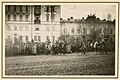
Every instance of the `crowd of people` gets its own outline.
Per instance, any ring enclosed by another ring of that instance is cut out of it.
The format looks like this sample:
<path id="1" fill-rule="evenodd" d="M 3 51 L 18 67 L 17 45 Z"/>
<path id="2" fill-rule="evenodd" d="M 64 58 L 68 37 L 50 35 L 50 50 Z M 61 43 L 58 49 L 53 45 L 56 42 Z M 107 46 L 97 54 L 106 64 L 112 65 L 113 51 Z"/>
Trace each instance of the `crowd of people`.
<path id="1" fill-rule="evenodd" d="M 81 52 L 85 54 L 87 53 L 85 52 L 92 52 L 94 51 L 103 53 L 103 52 L 107 53 L 109 51 L 114 51 L 115 46 L 114 43 L 113 43 L 109 41 L 96 41 L 98 40 L 94 41 L 89 42 L 91 41 L 84 42 L 86 41 L 81 42 L 77 43 L 79 42 L 74 41 L 71 43 L 66 42 L 68 41 L 64 41 L 56 40 L 55 42 L 51 42 L 49 41 L 36 43 L 34 42 L 29 42 L 17 44 L 10 44 L 5 46 L 6 49 L 5 50 L 6 55 L 41 55 L 39 54 L 48 55 L 48 54 L 55 55 L 63 55 L 61 54 L 65 55 L 71 53 L 77 53 Z"/>

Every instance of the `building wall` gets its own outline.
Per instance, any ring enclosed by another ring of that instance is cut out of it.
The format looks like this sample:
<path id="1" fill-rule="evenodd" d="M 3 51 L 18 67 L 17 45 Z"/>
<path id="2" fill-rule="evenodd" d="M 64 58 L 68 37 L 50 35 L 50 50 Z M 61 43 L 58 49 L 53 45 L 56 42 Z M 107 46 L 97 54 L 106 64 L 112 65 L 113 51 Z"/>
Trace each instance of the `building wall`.
<path id="1" fill-rule="evenodd" d="M 21 5 L 23 6 L 18 5 L 14 6 L 15 5 L 6 5 L 6 6 L 5 10 L 6 8 L 5 14 L 6 12 L 5 18 L 6 22 L 5 20 L 6 27 L 5 25 L 6 30 L 5 31 L 5 35 L 7 40 L 11 39 L 11 40 L 14 44 L 14 39 L 15 37 L 19 40 L 22 35 L 22 41 L 25 42 L 26 42 L 26 36 L 28 36 L 28 41 L 31 41 L 32 39 L 36 42 L 45 42 L 46 40 L 46 36 L 49 36 L 49 38 L 52 42 L 53 40 L 53 36 L 55 36 L 55 41 L 60 35 L 60 17 L 61 13 L 60 11 L 60 7 L 59 5 L 55 5 L 55 12 L 52 12 L 51 9 L 51 5 L 49 5 L 50 12 L 46 12 L 46 7 L 47 5 L 30 6 L 30 5 L 25 6 Z M 46 20 L 46 14 L 48 13 L 50 14 L 49 17 L 49 21 Z M 53 14 L 55 15 L 54 18 L 50 16 Z"/>
<path id="2" fill-rule="evenodd" d="M 5 36 L 7 41 L 12 41 L 14 44 L 16 38 L 20 41 L 21 36 L 22 36 L 22 40 L 23 42 L 30 41 L 33 39 L 36 42 L 44 42 L 47 40 L 47 36 L 48 36 L 51 42 L 57 40 L 60 35 L 67 35 L 75 37 L 79 37 L 84 35 L 85 36 L 90 36 L 94 30 L 99 32 L 99 36 L 103 36 L 107 34 L 114 36 L 115 34 L 115 22 L 111 21 L 103 20 L 101 20 L 94 15 L 88 15 L 88 16 L 85 20 L 84 18 L 80 19 L 73 19 L 72 17 L 67 20 L 61 20 L 60 22 L 61 14 L 61 6 L 59 5 L 30 5 L 23 6 L 18 5 L 14 6 L 15 5 L 6 5 L 5 18 Z M 25 39 L 29 38 L 28 39 L 28 40 Z"/>
<path id="3" fill-rule="evenodd" d="M 13 6 L 6 6 L 6 11 L 5 20 L 6 18 L 5 25 L 6 23 L 5 30 L 6 30 L 5 34 L 6 38 L 10 37 L 10 42 L 11 40 L 14 44 L 14 38 L 18 38 L 16 39 L 20 40 L 20 36 L 22 36 L 22 41 L 25 42 L 26 42 L 26 36 L 28 36 L 28 40 L 29 42 L 31 38 L 30 34 L 31 32 L 31 28 L 30 17 L 31 19 L 30 14 L 30 6 L 27 6 L 28 7 L 28 11 L 24 10 L 26 9 L 26 6 L 21 6 L 17 6 L 11 5 Z M 20 11 L 20 7 L 23 9 Z M 26 16 L 27 14 L 27 18 L 26 20 Z M 21 18 L 19 17 L 22 16 Z"/>
<path id="4" fill-rule="evenodd" d="M 108 36 L 114 37 L 115 33 L 115 22 L 113 21 L 101 20 L 95 17 L 97 16 L 94 15 L 89 16 L 88 18 L 84 19 L 85 18 L 81 19 L 75 19 L 71 18 L 73 19 L 69 18 L 68 20 L 61 20 L 61 34 L 64 35 L 72 36 L 76 38 L 85 35 L 83 36 L 88 36 L 92 35 L 92 33 L 96 31 L 98 33 L 98 37 L 100 37 L 104 38 L 105 35 L 110 35 Z M 66 28 L 66 33 L 65 31 Z"/>
<path id="5" fill-rule="evenodd" d="M 61 16 L 60 11 L 60 6 L 59 5 L 55 6 L 55 12 L 52 12 L 51 9 L 51 5 L 49 5 L 49 10 L 47 13 L 46 8 L 48 5 L 44 5 L 42 6 L 41 7 L 41 15 L 40 19 L 41 21 L 40 25 L 38 24 L 34 24 L 34 29 L 38 28 L 39 26 L 40 30 L 41 31 L 37 31 L 33 30 L 33 34 L 37 35 L 36 36 L 40 35 L 41 37 L 41 41 L 43 42 L 47 40 L 46 37 L 48 36 L 51 42 L 53 41 L 53 35 L 55 38 L 54 42 L 56 39 L 57 41 L 57 39 L 60 35 L 60 14 Z M 55 15 L 53 19 L 52 17 L 52 13 L 53 14 Z M 47 21 L 47 15 L 49 15 L 48 18 L 49 18 Z"/>

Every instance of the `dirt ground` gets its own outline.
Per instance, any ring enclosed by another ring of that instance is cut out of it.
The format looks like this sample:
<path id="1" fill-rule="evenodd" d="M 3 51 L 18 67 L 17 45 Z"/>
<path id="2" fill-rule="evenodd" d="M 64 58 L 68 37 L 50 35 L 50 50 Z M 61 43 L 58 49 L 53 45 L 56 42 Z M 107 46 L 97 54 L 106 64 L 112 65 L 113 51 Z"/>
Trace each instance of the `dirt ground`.
<path id="1" fill-rule="evenodd" d="M 36 55 L 26 56 L 22 56 L 6 57 L 5 60 L 5 75 L 115 75 L 115 58 L 114 53 L 102 54 L 97 54 L 94 52 L 89 52 L 85 55 L 79 53 L 79 56 L 75 53 L 64 55 Z"/>

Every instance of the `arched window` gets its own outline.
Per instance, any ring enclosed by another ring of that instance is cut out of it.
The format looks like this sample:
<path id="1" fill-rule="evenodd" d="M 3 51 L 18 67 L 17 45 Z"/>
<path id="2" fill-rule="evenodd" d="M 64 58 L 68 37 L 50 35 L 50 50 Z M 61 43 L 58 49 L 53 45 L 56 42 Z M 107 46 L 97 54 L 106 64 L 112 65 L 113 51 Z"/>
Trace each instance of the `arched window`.
<path id="1" fill-rule="evenodd" d="M 49 26 L 46 26 L 46 31 L 49 31 L 50 30 Z"/>
<path id="2" fill-rule="evenodd" d="M 29 26 L 25 26 L 25 30 L 28 31 L 29 30 Z"/>
<path id="3" fill-rule="evenodd" d="M 76 29 L 72 28 L 71 33 L 74 34 L 75 30 Z"/>
<path id="4" fill-rule="evenodd" d="M 28 21 L 28 15 L 26 15 L 26 21 Z"/>
<path id="5" fill-rule="evenodd" d="M 50 14 L 48 12 L 46 15 L 46 21 L 49 22 L 49 18 Z"/>
<path id="6" fill-rule="evenodd" d="M 36 28 L 35 31 L 39 31 L 39 28 Z"/>
<path id="7" fill-rule="evenodd" d="M 79 35 L 81 32 L 81 27 L 79 25 L 76 30 Z"/>
<path id="8" fill-rule="evenodd" d="M 20 21 L 22 21 L 22 15 L 20 15 Z"/>
<path id="9" fill-rule="evenodd" d="M 7 26 L 6 29 L 7 31 L 11 31 L 11 26 Z"/>
<path id="10" fill-rule="evenodd" d="M 28 41 L 28 36 L 26 36 L 26 41 Z"/>
<path id="11" fill-rule="evenodd" d="M 53 31 L 55 31 L 55 26 L 53 26 Z"/>
<path id="12" fill-rule="evenodd" d="M 49 12 L 50 10 L 50 6 L 46 6 L 46 12 Z"/>
<path id="13" fill-rule="evenodd" d="M 23 26 L 19 26 L 19 30 L 22 31 L 23 30 Z"/>
<path id="14" fill-rule="evenodd" d="M 41 36 L 38 36 L 38 41 L 41 41 Z"/>
<path id="15" fill-rule="evenodd" d="M 22 6 L 20 6 L 20 11 L 22 11 Z"/>
<path id="16" fill-rule="evenodd" d="M 67 33 L 67 29 L 65 27 L 63 30 L 64 35 L 65 34 Z"/>
<path id="17" fill-rule="evenodd" d="M 16 15 L 14 13 L 14 21 L 16 21 Z"/>
<path id="18" fill-rule="evenodd" d="M 28 12 L 28 6 L 26 6 L 26 12 Z"/>
<path id="19" fill-rule="evenodd" d="M 86 28 L 83 28 L 83 34 L 86 34 L 87 33 Z"/>
<path id="20" fill-rule="evenodd" d="M 14 28 L 16 32 L 17 30 L 17 26 L 15 24 Z"/>
<path id="21" fill-rule="evenodd" d="M 34 36 L 34 41 L 37 41 L 37 36 Z"/>
<path id="22" fill-rule="evenodd" d="M 12 15 L 8 14 L 8 21 L 10 21 L 11 16 Z"/>

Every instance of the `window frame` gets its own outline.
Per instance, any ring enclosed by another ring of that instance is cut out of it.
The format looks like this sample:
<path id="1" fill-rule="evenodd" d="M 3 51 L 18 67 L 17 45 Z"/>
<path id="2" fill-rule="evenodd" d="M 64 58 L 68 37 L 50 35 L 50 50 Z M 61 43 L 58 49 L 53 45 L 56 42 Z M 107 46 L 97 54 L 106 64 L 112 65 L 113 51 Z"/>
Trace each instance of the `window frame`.
<path id="1" fill-rule="evenodd" d="M 20 15 L 20 21 L 22 21 L 22 17 L 24 16 Z"/>
<path id="2" fill-rule="evenodd" d="M 75 29 L 73 27 L 71 30 L 72 35 L 73 34 L 75 33 Z"/>
<path id="3" fill-rule="evenodd" d="M 27 39 L 24 40 L 28 41 L 29 40 L 28 36 L 24 37 Z"/>
<path id="4" fill-rule="evenodd" d="M 14 27 L 15 32 L 16 31 L 18 30 L 16 24 Z"/>
<path id="5" fill-rule="evenodd" d="M 34 41 L 37 41 L 37 36 L 34 36 Z"/>

